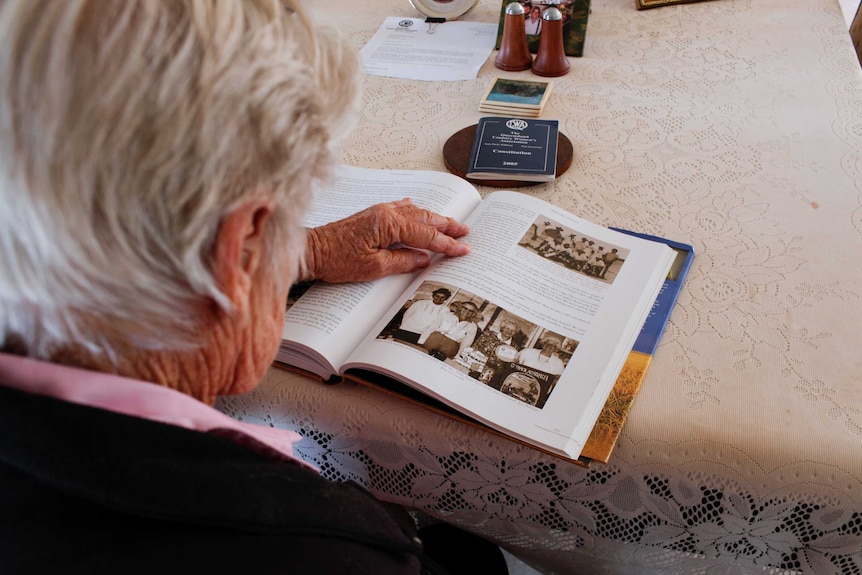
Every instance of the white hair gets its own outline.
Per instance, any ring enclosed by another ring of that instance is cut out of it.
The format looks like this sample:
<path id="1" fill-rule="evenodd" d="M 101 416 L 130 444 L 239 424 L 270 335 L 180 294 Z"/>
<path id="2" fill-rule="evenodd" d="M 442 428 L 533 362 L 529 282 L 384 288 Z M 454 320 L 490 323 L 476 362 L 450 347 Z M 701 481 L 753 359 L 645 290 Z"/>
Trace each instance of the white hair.
<path id="1" fill-rule="evenodd" d="M 277 0 L 119 0 L 4 0 L 0 10 L 0 348 L 20 348 L 29 356 L 46 358 L 67 346 L 82 346 L 91 353 L 111 355 L 118 342 L 153 349 L 195 344 L 195 333 L 217 307 L 230 312 L 230 303 L 212 275 L 213 243 L 223 217 L 249 198 L 263 196 L 275 200 L 277 228 L 269 245 L 292 250 L 295 263 L 305 247 L 301 220 L 313 189 L 328 180 L 334 160 L 332 141 L 349 129 L 359 96 L 355 53 L 331 29 L 320 29 L 290 3 Z"/>

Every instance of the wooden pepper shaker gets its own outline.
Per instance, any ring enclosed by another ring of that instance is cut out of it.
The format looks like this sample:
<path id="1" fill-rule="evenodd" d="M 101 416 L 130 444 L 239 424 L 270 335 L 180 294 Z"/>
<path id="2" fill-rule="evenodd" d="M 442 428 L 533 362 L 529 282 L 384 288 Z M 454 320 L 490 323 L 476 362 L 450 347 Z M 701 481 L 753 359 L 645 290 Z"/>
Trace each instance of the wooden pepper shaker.
<path id="1" fill-rule="evenodd" d="M 530 68 L 532 61 L 532 56 L 527 45 L 525 26 L 525 12 L 523 6 L 518 2 L 512 2 L 507 5 L 505 10 L 503 34 L 499 51 L 495 59 L 495 64 L 497 68 L 508 71 L 520 71 Z"/>
<path id="2" fill-rule="evenodd" d="M 538 75 L 548 77 L 555 77 L 567 74 L 570 68 L 570 64 L 566 56 L 563 43 L 562 14 L 559 9 L 550 6 L 544 12 L 538 52 L 535 61 L 532 66 L 532 71 Z"/>

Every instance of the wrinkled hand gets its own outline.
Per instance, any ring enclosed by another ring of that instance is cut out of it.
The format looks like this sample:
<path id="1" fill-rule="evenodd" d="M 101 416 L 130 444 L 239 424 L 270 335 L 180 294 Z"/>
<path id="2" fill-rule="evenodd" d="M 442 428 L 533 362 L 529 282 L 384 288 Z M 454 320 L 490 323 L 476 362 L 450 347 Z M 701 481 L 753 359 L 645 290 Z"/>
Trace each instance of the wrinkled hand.
<path id="1" fill-rule="evenodd" d="M 414 271 L 429 266 L 430 256 L 425 250 L 452 256 L 469 254 L 469 245 L 456 240 L 469 232 L 468 226 L 416 206 L 408 199 L 375 205 L 349 217 L 308 231 L 305 264 L 304 280 L 317 279 L 332 283 L 373 280 L 388 275 Z"/>

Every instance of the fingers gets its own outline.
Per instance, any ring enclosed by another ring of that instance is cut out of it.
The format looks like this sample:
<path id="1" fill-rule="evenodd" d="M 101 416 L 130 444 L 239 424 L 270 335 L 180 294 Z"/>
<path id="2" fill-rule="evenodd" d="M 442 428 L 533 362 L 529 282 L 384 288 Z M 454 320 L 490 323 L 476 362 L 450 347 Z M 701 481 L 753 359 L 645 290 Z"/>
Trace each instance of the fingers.
<path id="1" fill-rule="evenodd" d="M 408 218 L 418 223 L 432 226 L 449 236 L 456 238 L 463 237 L 469 233 L 469 228 L 468 226 L 453 219 L 419 207 L 412 204 L 410 197 L 396 202 L 392 202 L 391 205 Z"/>
<path id="2" fill-rule="evenodd" d="M 413 272 L 426 267 L 430 264 L 431 258 L 426 252 L 407 248 L 400 248 L 402 249 L 386 250 L 382 251 L 380 255 L 381 259 L 381 269 L 386 271 L 385 275 L 388 275 Z"/>
<path id="3" fill-rule="evenodd" d="M 439 228 L 432 225 L 412 221 L 406 223 L 400 230 L 399 242 L 403 246 L 417 249 L 421 249 L 444 254 L 448 256 L 460 256 L 468 254 L 470 250 L 469 245 L 452 236 L 462 237 L 467 232 L 460 225 L 454 227 L 448 222 L 441 223 Z"/>
<path id="4" fill-rule="evenodd" d="M 328 282 L 367 281 L 388 275 L 415 271 L 428 266 L 431 258 L 428 252 L 460 257 L 471 251 L 467 244 L 458 240 L 469 232 L 469 227 L 452 219 L 415 206 L 409 199 L 405 199 L 373 206 L 349 217 L 308 231 L 303 279 L 320 279 Z"/>
<path id="5" fill-rule="evenodd" d="M 398 237 L 392 239 L 404 246 L 427 250 L 452 256 L 466 255 L 469 251 L 469 245 L 456 239 L 466 236 L 469 232 L 469 227 L 455 220 L 415 206 L 408 201 L 399 205 L 396 210 L 403 219 L 394 226 Z"/>

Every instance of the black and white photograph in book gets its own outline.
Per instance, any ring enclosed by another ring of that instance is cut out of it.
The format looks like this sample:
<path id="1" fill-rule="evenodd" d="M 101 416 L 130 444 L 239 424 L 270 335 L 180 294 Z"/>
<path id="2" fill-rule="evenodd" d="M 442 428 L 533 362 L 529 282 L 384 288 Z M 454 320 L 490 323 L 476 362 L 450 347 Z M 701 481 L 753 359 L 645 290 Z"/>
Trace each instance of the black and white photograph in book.
<path id="1" fill-rule="evenodd" d="M 499 305 L 456 287 L 438 282 L 424 282 L 388 323 L 376 339 L 385 339 L 417 349 L 482 383 L 523 403 L 540 408 L 544 406 L 579 343 L 508 312 Z"/>
<path id="2" fill-rule="evenodd" d="M 575 271 L 610 284 L 614 281 L 630 250 L 601 242 L 570 229 L 550 218 L 539 216 L 518 243 L 521 247 L 531 251 L 543 258 Z"/>

